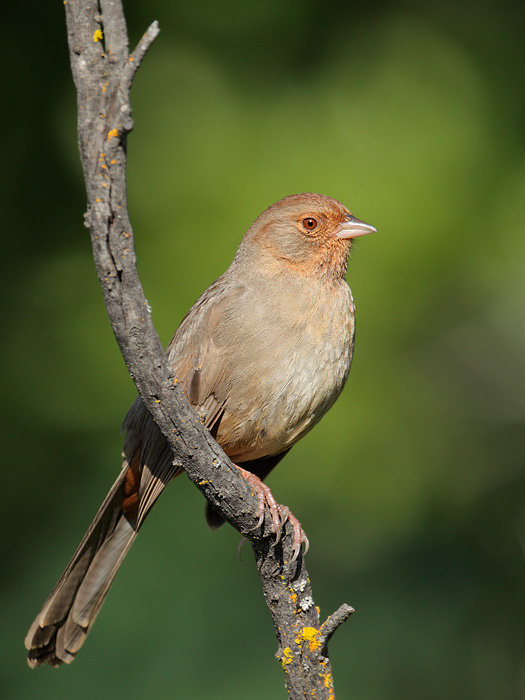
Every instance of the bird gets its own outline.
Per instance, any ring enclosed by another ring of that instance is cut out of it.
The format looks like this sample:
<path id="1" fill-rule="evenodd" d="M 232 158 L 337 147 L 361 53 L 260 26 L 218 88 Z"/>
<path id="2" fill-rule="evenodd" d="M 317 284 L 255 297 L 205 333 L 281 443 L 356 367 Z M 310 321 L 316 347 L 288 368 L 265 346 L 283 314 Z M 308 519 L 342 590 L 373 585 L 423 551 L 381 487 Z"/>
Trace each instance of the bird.
<path id="1" fill-rule="evenodd" d="M 355 216 L 340 202 L 323 194 L 305 193 L 287 196 L 265 209 L 244 235 L 228 270 L 206 289 L 181 322 L 165 351 L 181 389 L 215 439 L 257 494 L 259 523 L 269 505 L 276 541 L 286 520 L 292 522 L 294 533 L 294 559 L 308 541 L 300 524 L 286 506 L 280 506 L 263 480 L 297 442 L 313 428 L 339 397 L 351 369 L 355 332 L 355 305 L 345 277 L 353 239 L 377 230 Z M 30 627 L 25 640 L 30 668 L 46 663 L 54 667 L 72 663 L 85 640 L 119 568 L 146 516 L 167 483 L 183 471 L 172 463 L 171 449 L 139 396 L 126 414 L 122 469 L 63 574 Z M 212 530 L 223 524 L 221 516 L 206 503 L 206 519 Z"/>

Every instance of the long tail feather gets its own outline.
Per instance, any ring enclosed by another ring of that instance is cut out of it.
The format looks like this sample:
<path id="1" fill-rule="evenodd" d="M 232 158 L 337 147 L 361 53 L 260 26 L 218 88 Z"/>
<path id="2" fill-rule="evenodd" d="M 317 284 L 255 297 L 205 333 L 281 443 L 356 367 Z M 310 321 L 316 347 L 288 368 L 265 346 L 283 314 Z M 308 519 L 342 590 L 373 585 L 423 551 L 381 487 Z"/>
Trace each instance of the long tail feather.
<path id="1" fill-rule="evenodd" d="M 25 640 L 26 647 L 29 651 L 28 662 L 32 668 L 44 663 L 57 667 L 62 663 L 71 663 L 82 645 L 97 615 L 119 567 L 137 533 L 136 520 L 128 520 L 122 511 L 125 475 L 128 467 L 126 463 L 63 574 L 30 628 Z"/>
<path id="2" fill-rule="evenodd" d="M 173 463 L 171 450 L 141 400 L 137 398 L 127 415 L 123 426 L 126 431 L 123 454 L 124 460 L 123 469 L 111 489 L 63 574 L 30 628 L 25 640 L 29 666 L 35 667 L 45 663 L 56 666 L 73 661 L 93 624 L 116 574 L 148 513 L 167 483 L 181 472 L 181 468 Z"/>

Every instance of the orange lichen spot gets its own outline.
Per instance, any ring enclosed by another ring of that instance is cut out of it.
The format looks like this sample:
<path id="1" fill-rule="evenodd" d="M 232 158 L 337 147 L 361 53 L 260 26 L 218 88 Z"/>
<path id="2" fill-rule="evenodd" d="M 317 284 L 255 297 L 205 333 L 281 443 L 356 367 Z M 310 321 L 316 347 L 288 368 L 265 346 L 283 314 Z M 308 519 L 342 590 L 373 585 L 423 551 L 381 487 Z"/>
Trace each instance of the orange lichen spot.
<path id="1" fill-rule="evenodd" d="M 129 61 L 134 62 L 134 58 L 130 53 L 129 57 Z"/>
<path id="2" fill-rule="evenodd" d="M 117 161 L 114 159 L 111 161 L 110 162 L 111 166 L 112 165 L 116 164 Z"/>
<path id="3" fill-rule="evenodd" d="M 102 201 L 101 198 L 96 198 L 96 203 L 100 203 Z"/>
<path id="4" fill-rule="evenodd" d="M 297 595 L 296 593 L 292 593 L 290 596 L 290 600 L 294 603 L 295 603 L 297 599 Z"/>
<path id="5" fill-rule="evenodd" d="M 282 656 L 282 665 L 284 670 L 286 670 L 286 666 L 290 664 L 292 662 L 293 658 L 293 653 L 290 647 L 286 647 L 283 651 Z"/>
<path id="6" fill-rule="evenodd" d="M 93 35 L 93 41 L 96 42 L 101 41 L 103 38 L 103 34 L 101 30 L 100 29 L 96 29 Z"/>
<path id="7" fill-rule="evenodd" d="M 111 140 L 111 138 L 118 136 L 118 130 L 115 128 L 111 130 L 108 133 L 107 139 L 110 140 Z"/>
<path id="8" fill-rule="evenodd" d="M 310 652 L 316 651 L 320 648 L 321 644 L 319 637 L 319 630 L 313 627 L 304 627 L 295 641 L 298 645 L 302 645 L 303 642 L 309 642 L 309 646 Z"/>
<path id="9" fill-rule="evenodd" d="M 204 485 L 209 483 L 209 481 L 207 480 L 202 480 L 197 483 L 200 485 Z"/>
<path id="10" fill-rule="evenodd" d="M 326 688 L 332 688 L 333 686 L 332 674 L 330 673 L 331 672 L 327 673 L 324 680 L 324 684 Z"/>
<path id="11" fill-rule="evenodd" d="M 123 231 L 122 234 L 124 237 L 129 238 L 130 238 L 130 234 L 127 232 Z"/>

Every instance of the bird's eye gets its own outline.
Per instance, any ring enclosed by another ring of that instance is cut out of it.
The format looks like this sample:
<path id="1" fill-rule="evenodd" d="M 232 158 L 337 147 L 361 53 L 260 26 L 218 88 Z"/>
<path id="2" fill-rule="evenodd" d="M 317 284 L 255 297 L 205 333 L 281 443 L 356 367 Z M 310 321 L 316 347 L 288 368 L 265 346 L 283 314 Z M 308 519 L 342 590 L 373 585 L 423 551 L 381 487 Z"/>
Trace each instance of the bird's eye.
<path id="1" fill-rule="evenodd" d="M 311 217 L 307 217 L 302 220 L 302 227 L 308 231 L 314 231 L 318 226 L 318 222 L 315 218 Z"/>

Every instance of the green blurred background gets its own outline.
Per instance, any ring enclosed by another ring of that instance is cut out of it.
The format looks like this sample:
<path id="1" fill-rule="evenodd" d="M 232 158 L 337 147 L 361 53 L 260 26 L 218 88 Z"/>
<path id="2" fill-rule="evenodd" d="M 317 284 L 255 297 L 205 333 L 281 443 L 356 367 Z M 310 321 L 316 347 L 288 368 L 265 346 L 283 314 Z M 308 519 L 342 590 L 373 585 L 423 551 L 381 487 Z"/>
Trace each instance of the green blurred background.
<path id="1" fill-rule="evenodd" d="M 164 344 L 199 293 L 229 265 L 244 230 L 267 205 L 287 194 L 308 190 L 333 195 L 379 231 L 360 241 L 348 271 L 358 310 L 357 347 L 349 386 L 327 418 L 295 448 L 269 480 L 274 492 L 301 520 L 312 542 L 307 564 L 323 617 L 346 601 L 358 611 L 331 641 L 336 697 L 350 700 L 525 699 L 525 623 L 524 312 L 525 92 L 523 88 L 525 5 L 516 1 L 338 3 L 331 0 L 169 3 L 128 0 L 125 4 L 133 45 L 154 18 L 163 30 L 138 74 L 132 95 L 136 128 L 129 140 L 129 197 L 142 281 Z M 184 477 L 167 489 L 126 560 L 87 643 L 71 668 L 28 670 L 22 641 L 27 628 L 73 551 L 120 467 L 120 423 L 135 394 L 108 324 L 82 219 L 85 198 L 76 142 L 75 95 L 69 69 L 62 2 L 53 5 L 10 3 L 4 9 L 4 106 L 2 112 L 3 341 L 1 345 L 4 395 L 2 411 L 4 573 L 2 580 L 0 700 L 52 700 L 104 698 L 285 698 L 282 672 L 273 655 L 277 647 L 248 546 L 240 563 L 235 555 L 239 536 L 229 526 L 212 535 L 204 523 L 202 498 Z"/>

